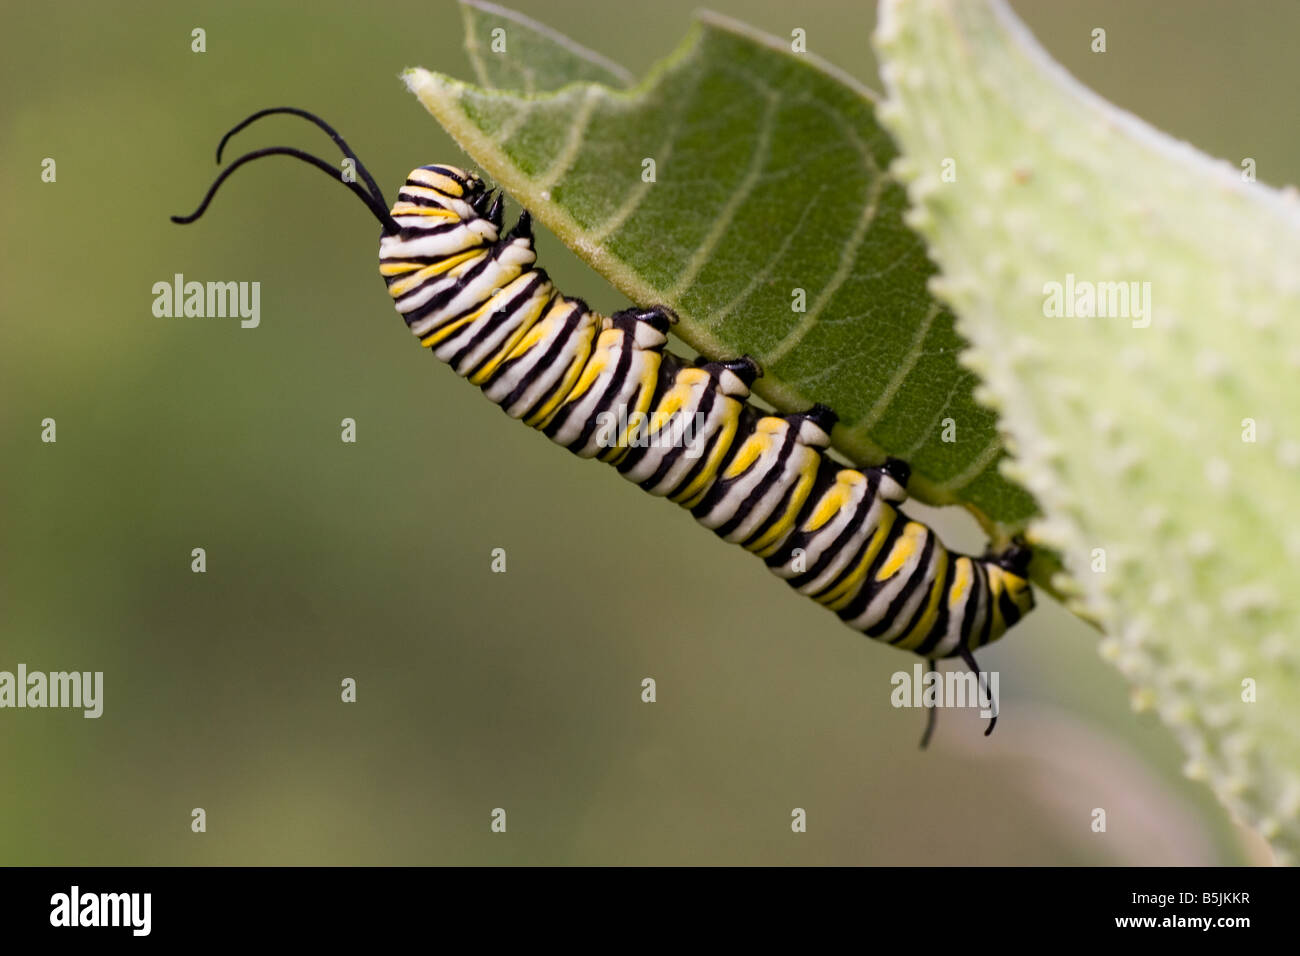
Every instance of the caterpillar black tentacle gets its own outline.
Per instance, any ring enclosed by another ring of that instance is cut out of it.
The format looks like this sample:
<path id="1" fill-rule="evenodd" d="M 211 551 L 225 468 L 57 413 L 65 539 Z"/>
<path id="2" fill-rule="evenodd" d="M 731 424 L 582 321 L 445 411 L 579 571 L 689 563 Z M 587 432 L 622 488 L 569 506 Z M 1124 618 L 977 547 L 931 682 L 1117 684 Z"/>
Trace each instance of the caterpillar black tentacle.
<path id="1" fill-rule="evenodd" d="M 937 719 L 937 709 L 933 707 L 927 707 L 926 725 L 920 743 L 920 749 L 926 749 L 933 734 Z M 925 674 L 928 678 L 929 673 L 938 672 L 938 662 L 932 658 L 927 658 Z"/>
<path id="2" fill-rule="evenodd" d="M 257 111 L 229 130 L 220 140 L 215 156 L 219 164 L 226 144 L 236 134 L 258 119 L 275 114 L 288 114 L 306 119 L 327 133 L 339 148 L 345 157 L 354 163 L 367 188 L 339 175 L 340 171 L 318 157 L 291 147 L 273 147 L 248 153 L 233 161 L 215 180 L 197 209 L 188 216 L 171 216 L 171 221 L 178 224 L 188 224 L 201 217 L 224 181 L 240 167 L 250 161 L 270 155 L 287 155 L 319 168 L 329 176 L 338 179 L 363 201 L 383 227 L 385 234 L 396 232 L 399 228 L 388 212 L 383 194 L 376 181 L 342 137 L 335 129 L 319 117 L 305 110 L 292 107 L 275 107 Z"/>
<path id="3" fill-rule="evenodd" d="M 581 457 L 601 459 L 648 492 L 686 507 L 701 524 L 762 558 L 771 571 L 867 636 L 920 655 L 932 671 L 939 659 L 959 657 L 985 685 L 973 652 L 1001 635 L 1035 605 L 1027 574 L 1030 551 L 1021 545 L 980 558 L 948 551 L 930 528 L 901 512 L 911 468 L 898 458 L 865 469 L 844 468 L 826 454 L 837 415 L 823 404 L 785 416 L 764 413 L 747 400 L 761 369 L 751 357 L 688 363 L 664 350 L 675 315 L 666 305 L 632 308 L 605 317 L 558 291 L 536 260 L 528 211 L 503 234 L 503 195 L 489 191 L 478 176 L 450 165 L 427 165 L 411 171 L 390 210 L 367 172 L 369 192 L 349 183 L 384 227 L 379 249 L 380 271 L 398 312 L 421 343 L 503 409 Z M 293 112 L 317 123 L 355 160 L 342 138 L 309 113 L 282 108 L 256 114 L 233 131 L 270 112 Z M 930 707 L 922 747 L 929 741 L 936 712 Z M 234 166 L 219 176 L 193 221 Z"/>

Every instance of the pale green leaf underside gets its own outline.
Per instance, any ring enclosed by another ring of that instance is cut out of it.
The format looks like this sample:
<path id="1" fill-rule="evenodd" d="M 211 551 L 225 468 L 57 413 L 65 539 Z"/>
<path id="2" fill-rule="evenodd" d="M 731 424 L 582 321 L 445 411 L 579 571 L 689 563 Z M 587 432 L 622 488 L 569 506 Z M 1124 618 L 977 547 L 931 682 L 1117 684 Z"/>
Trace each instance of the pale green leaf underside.
<path id="1" fill-rule="evenodd" d="M 1035 534 L 1060 549 L 1088 607 L 1106 626 L 1105 653 L 1134 684 L 1136 702 L 1155 707 L 1186 747 L 1189 774 L 1206 779 L 1233 813 L 1258 827 L 1286 861 L 1300 854 L 1300 595 L 1294 566 L 1300 557 L 1300 333 L 1300 210 L 1294 193 L 1242 181 L 1239 168 L 1204 156 L 1089 93 L 1053 62 L 1003 4 L 985 0 L 885 0 L 876 38 L 890 100 L 879 109 L 907 156 L 894 167 L 919 208 L 908 220 L 926 236 L 945 277 L 935 288 L 954 307 L 1018 453 L 1017 472 L 1045 510 Z M 1048 318 L 1044 311 L 1046 283 L 1077 280 L 1150 282 L 1153 321 L 1135 328 L 1133 318 Z M 958 181 L 942 181 L 941 162 L 956 158 Z M 1257 702 L 1243 701 L 1243 681 L 1254 681 Z M 1095 572 L 1095 549 L 1106 550 L 1105 572 Z M 1256 442 L 1242 440 L 1254 422 Z"/>
<path id="2" fill-rule="evenodd" d="M 956 360 L 964 344 L 954 331 L 952 315 L 932 299 L 925 285 L 934 271 L 922 242 L 901 220 L 906 204 L 904 190 L 884 174 L 896 151 L 874 120 L 872 95 L 855 81 L 783 43 L 710 15 L 694 25 L 684 43 L 640 84 L 625 91 L 585 82 L 560 84 L 567 69 L 577 81 L 605 68 L 587 52 L 564 43 L 546 53 L 545 37 L 517 17 L 479 5 L 463 7 L 481 87 L 417 68 L 405 76 L 410 89 L 481 167 L 571 248 L 637 304 L 667 302 L 682 318 L 675 334 L 710 358 L 752 354 L 766 369 L 756 391 L 780 410 L 793 412 L 820 400 L 840 413 L 834 446 L 859 465 L 898 455 L 913 464 L 912 493 L 925 502 L 966 504 L 995 532 L 1019 528 L 1036 512 L 1031 496 L 999 473 L 1002 450 L 993 414 L 971 398 L 977 379 Z M 502 89 L 522 76 L 524 57 L 536 59 L 529 95 Z M 504 29 L 506 52 L 490 53 L 493 28 Z M 655 161 L 655 183 L 642 180 L 646 158 Z M 804 290 L 806 312 L 792 311 L 796 289 Z M 955 442 L 941 440 L 948 419 L 955 427 Z"/>

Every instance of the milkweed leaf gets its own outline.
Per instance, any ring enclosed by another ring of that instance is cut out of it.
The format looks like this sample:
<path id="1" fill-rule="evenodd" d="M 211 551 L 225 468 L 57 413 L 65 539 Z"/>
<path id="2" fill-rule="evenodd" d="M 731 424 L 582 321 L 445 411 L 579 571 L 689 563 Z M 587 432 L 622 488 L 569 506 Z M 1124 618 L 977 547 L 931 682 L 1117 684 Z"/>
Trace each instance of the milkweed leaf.
<path id="1" fill-rule="evenodd" d="M 1241 168 L 1205 156 L 1095 96 L 1052 61 L 1004 4 L 995 0 L 885 0 L 876 36 L 888 98 L 878 113 L 896 135 L 906 157 L 894 165 L 916 207 L 907 220 L 925 236 L 944 276 L 935 290 L 956 309 L 976 363 L 1018 452 L 1015 472 L 1045 509 L 1032 533 L 1060 551 L 1080 590 L 1079 601 L 1106 629 L 1103 652 L 1132 683 L 1136 704 L 1156 710 L 1183 743 L 1189 775 L 1207 780 L 1226 807 L 1270 840 L 1280 860 L 1294 862 L 1300 852 L 1300 649 L 1300 592 L 1294 584 L 1300 551 L 1300 335 L 1300 208 L 1295 193 L 1244 180 Z M 954 157 L 965 172 L 954 184 L 938 175 L 944 157 Z M 1128 308 L 1113 308 L 1127 283 Z"/>
<path id="2" fill-rule="evenodd" d="M 953 316 L 926 289 L 934 270 L 921 239 L 903 223 L 906 194 L 885 172 L 897 151 L 874 117 L 875 95 L 843 72 L 781 41 L 714 14 L 701 15 L 677 50 L 628 89 L 618 68 L 535 23 L 486 3 L 464 3 L 467 37 L 477 84 L 417 68 L 404 75 L 409 88 L 479 165 L 583 259 L 637 304 L 667 303 L 682 317 L 675 334 L 709 358 L 754 355 L 766 369 L 755 391 L 781 411 L 796 411 L 822 401 L 840 414 L 833 447 L 858 464 L 873 464 L 892 454 L 912 463 L 912 495 L 930 504 L 965 504 L 996 537 L 1006 538 L 1037 513 L 1032 497 L 999 470 L 1006 457 L 992 412 L 974 399 L 977 377 L 957 361 L 965 345 L 953 329 Z"/>

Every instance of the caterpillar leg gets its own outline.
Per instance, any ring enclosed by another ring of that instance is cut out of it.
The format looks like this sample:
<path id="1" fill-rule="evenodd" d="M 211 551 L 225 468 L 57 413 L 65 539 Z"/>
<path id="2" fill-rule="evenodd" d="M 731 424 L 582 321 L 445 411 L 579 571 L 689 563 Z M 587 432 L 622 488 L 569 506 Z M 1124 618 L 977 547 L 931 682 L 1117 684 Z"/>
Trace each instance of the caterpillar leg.
<path id="1" fill-rule="evenodd" d="M 615 315 L 627 315 L 638 321 L 649 323 L 661 332 L 667 332 L 669 327 L 679 322 L 679 318 L 673 310 L 665 305 L 660 304 L 642 308 L 633 308 L 625 310 Z"/>
<path id="2" fill-rule="evenodd" d="M 906 489 L 910 479 L 911 467 L 907 462 L 899 458 L 889 457 L 877 470 L 880 475 L 879 494 L 886 500 L 894 504 L 901 504 L 907 501 L 908 495 Z"/>
<path id="3" fill-rule="evenodd" d="M 902 459 L 894 457 L 888 457 L 884 463 L 880 466 L 882 471 L 889 475 L 900 485 L 905 489 L 910 479 L 911 465 Z"/>
<path id="4" fill-rule="evenodd" d="M 737 358 L 715 362 L 710 362 L 702 356 L 696 357 L 695 362 L 696 367 L 706 367 L 715 366 L 723 370 L 729 371 L 741 378 L 747 388 L 751 388 L 756 380 L 763 375 L 763 370 L 757 361 L 749 355 L 743 355 Z"/>

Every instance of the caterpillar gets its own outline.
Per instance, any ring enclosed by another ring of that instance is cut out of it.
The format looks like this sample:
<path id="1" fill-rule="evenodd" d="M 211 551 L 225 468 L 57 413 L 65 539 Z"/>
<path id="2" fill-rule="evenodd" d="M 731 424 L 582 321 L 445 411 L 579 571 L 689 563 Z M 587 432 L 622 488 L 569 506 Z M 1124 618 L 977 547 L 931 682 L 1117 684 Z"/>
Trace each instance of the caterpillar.
<path id="1" fill-rule="evenodd" d="M 981 679 L 973 651 L 997 639 L 1035 605 L 1027 574 L 1031 551 L 1021 543 L 978 557 L 949 551 L 930 528 L 901 512 L 911 468 L 898 458 L 860 469 L 843 466 L 827 454 L 836 414 L 824 404 L 786 415 L 768 414 L 750 403 L 750 389 L 762 371 L 752 357 L 688 362 L 665 350 L 675 313 L 660 304 L 603 315 L 558 291 L 536 261 L 530 215 L 524 210 L 509 231 L 504 229 L 504 196 L 471 173 L 449 165 L 422 165 L 408 175 L 391 209 L 371 175 L 335 130 L 305 109 L 277 107 L 256 112 L 227 133 L 218 146 L 217 161 L 230 137 L 261 117 L 284 112 L 310 120 L 332 138 L 364 185 L 314 155 L 286 146 L 248 152 L 223 169 L 194 213 L 172 221 L 187 224 L 201 217 L 224 180 L 245 163 L 270 155 L 287 155 L 315 166 L 356 193 L 380 223 L 379 270 L 398 313 L 423 345 L 502 409 L 581 457 L 603 460 L 652 495 L 669 498 L 720 537 L 758 555 L 773 573 L 868 637 L 919 654 L 932 672 L 940 659 L 959 657 Z M 923 746 L 933 731 L 935 708 L 929 708 Z"/>

